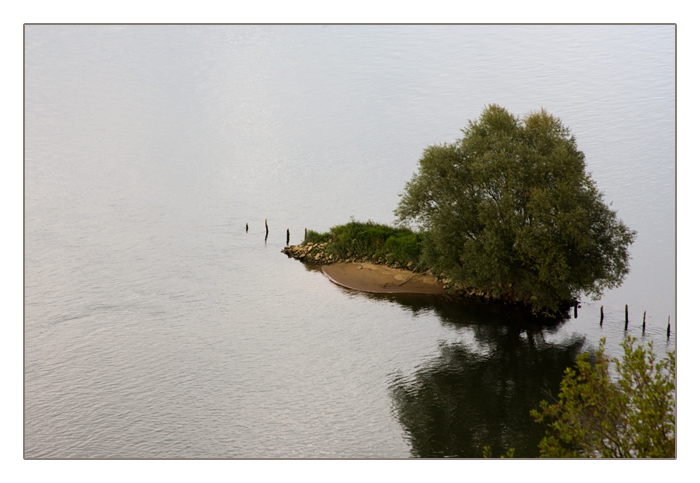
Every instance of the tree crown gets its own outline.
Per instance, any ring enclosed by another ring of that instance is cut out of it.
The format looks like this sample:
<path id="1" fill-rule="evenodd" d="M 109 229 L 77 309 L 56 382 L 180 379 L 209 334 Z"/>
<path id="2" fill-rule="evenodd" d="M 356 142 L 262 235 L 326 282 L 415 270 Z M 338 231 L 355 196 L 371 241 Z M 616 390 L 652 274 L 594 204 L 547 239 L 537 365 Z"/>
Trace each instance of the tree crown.
<path id="1" fill-rule="evenodd" d="M 605 289 L 619 286 L 629 270 L 629 246 L 637 234 L 625 226 L 608 207 L 585 168 L 585 156 L 577 147 L 575 138 L 559 119 L 542 110 L 530 114 L 521 120 L 499 106 L 489 105 L 476 121 L 470 121 L 457 142 L 426 147 L 420 160 L 418 171 L 407 184 L 395 213 L 400 224 L 416 224 L 424 233 L 424 262 L 453 279 L 496 295 L 525 301 L 537 311 L 551 311 L 585 293 L 598 298 Z"/>

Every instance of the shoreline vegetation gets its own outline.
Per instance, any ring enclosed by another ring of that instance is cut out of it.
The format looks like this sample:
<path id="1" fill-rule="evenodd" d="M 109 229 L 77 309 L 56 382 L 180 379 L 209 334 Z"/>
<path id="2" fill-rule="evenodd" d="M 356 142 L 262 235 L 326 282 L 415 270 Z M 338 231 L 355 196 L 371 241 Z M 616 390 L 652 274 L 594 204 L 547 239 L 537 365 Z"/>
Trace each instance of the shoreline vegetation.
<path id="1" fill-rule="evenodd" d="M 526 305 L 526 301 L 518 298 L 509 287 L 502 287 L 499 293 L 480 290 L 467 284 L 455 282 L 442 273 L 435 273 L 421 260 L 422 244 L 422 234 L 403 227 L 393 227 L 371 221 L 359 222 L 353 219 L 349 223 L 332 227 L 328 232 L 320 233 L 308 229 L 302 243 L 298 245 L 288 245 L 281 251 L 287 256 L 308 264 L 321 266 L 323 272 L 332 282 L 348 288 L 375 293 L 423 293 L 451 295 L 470 299 L 507 304 Z M 568 309 L 572 304 L 563 304 L 562 309 Z"/>
<path id="2" fill-rule="evenodd" d="M 451 294 L 488 301 L 528 306 L 534 314 L 557 317 L 565 313 L 583 294 L 599 299 L 605 290 L 619 287 L 629 271 L 629 248 L 636 236 L 609 207 L 586 168 L 585 155 L 578 149 L 575 138 L 561 120 L 542 110 L 519 119 L 498 105 L 488 105 L 477 121 L 469 121 L 462 138 L 452 143 L 433 145 L 425 149 L 417 171 L 407 183 L 396 210 L 396 228 L 372 222 L 359 223 L 352 219 L 350 223 L 333 227 L 326 233 L 307 231 L 302 245 L 285 249 L 288 255 L 310 263 L 323 264 L 346 262 L 372 263 L 431 275 Z M 416 233 L 407 227 L 417 227 Z"/>

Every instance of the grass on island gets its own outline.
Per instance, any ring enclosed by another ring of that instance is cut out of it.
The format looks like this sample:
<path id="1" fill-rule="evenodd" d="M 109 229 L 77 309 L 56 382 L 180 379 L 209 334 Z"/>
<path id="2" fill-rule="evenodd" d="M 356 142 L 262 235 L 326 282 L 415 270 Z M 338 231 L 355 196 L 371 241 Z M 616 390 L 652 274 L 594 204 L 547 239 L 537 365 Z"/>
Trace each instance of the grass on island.
<path id="1" fill-rule="evenodd" d="M 420 263 L 421 243 L 421 235 L 407 228 L 397 228 L 371 221 L 363 222 L 352 220 L 349 223 L 332 227 L 329 232 L 319 233 L 308 229 L 303 243 L 327 243 L 326 253 L 340 259 L 362 259 L 366 258 L 377 263 L 396 264 L 400 267 L 421 270 L 427 269 Z"/>

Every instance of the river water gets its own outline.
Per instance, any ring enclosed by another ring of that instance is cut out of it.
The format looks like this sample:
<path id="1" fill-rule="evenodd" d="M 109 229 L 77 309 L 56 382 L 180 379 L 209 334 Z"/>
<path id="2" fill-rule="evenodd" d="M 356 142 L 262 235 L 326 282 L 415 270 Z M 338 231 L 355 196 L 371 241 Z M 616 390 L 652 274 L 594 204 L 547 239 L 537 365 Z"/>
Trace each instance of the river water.
<path id="1" fill-rule="evenodd" d="M 564 368 L 605 336 L 609 352 L 617 356 L 624 331 L 624 306 L 629 304 L 629 334 L 653 343 L 658 354 L 675 348 L 675 26 L 359 26 L 355 25 L 119 26 L 26 25 L 25 30 L 25 197 L 24 454 L 26 458 L 341 458 L 480 457 L 482 446 L 490 445 L 497 456 L 512 446 L 519 457 L 535 457 L 542 430 L 527 416 L 548 389 L 555 393 Z M 627 282 L 598 301 L 584 300 L 577 316 L 546 326 L 506 308 L 453 302 L 433 297 L 366 295 L 334 286 L 319 271 L 281 255 L 289 228 L 292 244 L 301 241 L 305 228 L 324 231 L 351 218 L 391 223 L 399 195 L 427 145 L 455 140 L 469 119 L 475 119 L 488 103 L 500 104 L 518 116 L 544 107 L 572 129 L 595 181 L 624 222 L 639 233 Z"/>

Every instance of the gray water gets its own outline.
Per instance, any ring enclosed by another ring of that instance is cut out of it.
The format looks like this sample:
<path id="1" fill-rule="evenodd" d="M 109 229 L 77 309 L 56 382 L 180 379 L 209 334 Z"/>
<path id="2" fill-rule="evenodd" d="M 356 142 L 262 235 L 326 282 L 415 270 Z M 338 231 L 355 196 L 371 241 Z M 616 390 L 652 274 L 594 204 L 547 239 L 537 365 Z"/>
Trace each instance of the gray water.
<path id="1" fill-rule="evenodd" d="M 658 353 L 675 348 L 675 32 L 674 26 L 76 26 L 25 26 L 25 186 L 24 453 L 26 458 L 402 458 L 414 456 L 479 456 L 487 443 L 497 452 L 514 446 L 518 457 L 536 456 L 540 434 L 527 415 L 547 389 L 555 391 L 564 367 L 604 337 L 613 356 L 624 334 L 624 305 L 631 307 L 628 333 L 653 344 Z M 280 254 L 289 228 L 293 244 L 301 241 L 305 228 L 324 231 L 351 218 L 391 223 L 399 195 L 427 145 L 455 140 L 469 119 L 475 119 L 488 103 L 498 103 L 519 116 L 543 107 L 569 125 L 587 159 L 588 169 L 621 219 L 637 233 L 630 273 L 623 286 L 598 301 L 584 300 L 577 316 L 544 327 L 504 308 L 455 303 L 433 297 L 371 296 L 334 286 L 320 272 Z M 600 304 L 605 306 L 604 325 L 599 324 Z M 672 326 L 671 338 L 665 338 L 668 316 Z M 265 241 L 265 218 L 271 228 Z"/>

